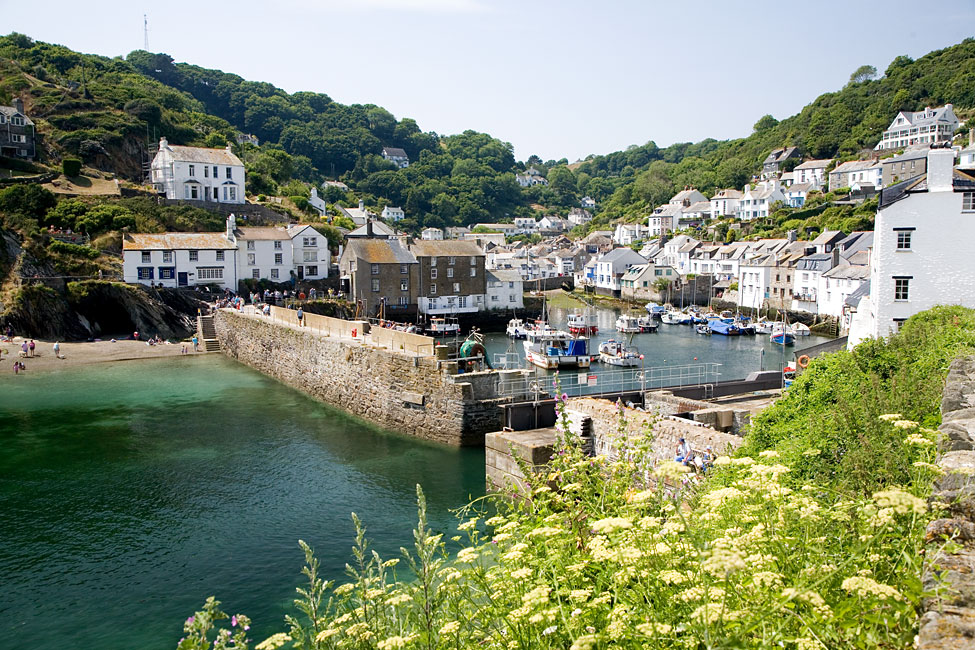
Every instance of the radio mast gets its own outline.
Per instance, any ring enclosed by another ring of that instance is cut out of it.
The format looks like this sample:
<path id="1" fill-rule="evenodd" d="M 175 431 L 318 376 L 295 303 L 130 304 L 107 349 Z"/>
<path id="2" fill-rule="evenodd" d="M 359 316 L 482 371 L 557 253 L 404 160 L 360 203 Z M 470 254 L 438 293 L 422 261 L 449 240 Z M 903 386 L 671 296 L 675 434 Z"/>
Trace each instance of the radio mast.
<path id="1" fill-rule="evenodd" d="M 149 52 L 149 44 L 148 29 L 147 14 L 144 14 L 144 49 Z"/>

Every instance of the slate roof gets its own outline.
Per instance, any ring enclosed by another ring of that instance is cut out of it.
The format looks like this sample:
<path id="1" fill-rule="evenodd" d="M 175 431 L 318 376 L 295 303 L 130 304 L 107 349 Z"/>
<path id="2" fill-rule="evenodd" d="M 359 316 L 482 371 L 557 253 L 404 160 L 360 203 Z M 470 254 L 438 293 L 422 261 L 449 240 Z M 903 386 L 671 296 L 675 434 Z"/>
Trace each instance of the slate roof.
<path id="1" fill-rule="evenodd" d="M 408 158 L 407 154 L 404 149 L 400 148 L 393 147 L 389 147 L 383 146 L 383 154 L 390 157 L 399 157 Z"/>
<path id="2" fill-rule="evenodd" d="M 243 166 L 243 162 L 235 155 L 226 149 L 220 149 L 183 146 L 167 144 L 166 147 L 171 150 L 173 159 L 180 162 L 188 162 L 229 166 Z"/>
<path id="3" fill-rule="evenodd" d="M 845 304 L 853 307 L 857 307 L 863 297 L 868 297 L 870 294 L 870 280 L 868 276 L 865 282 L 855 289 L 845 300 Z"/>
<path id="4" fill-rule="evenodd" d="M 798 148 L 793 146 L 794 147 L 781 148 L 773 150 L 770 153 L 764 161 L 764 164 L 768 164 L 782 161 L 795 155 L 798 153 Z"/>
<path id="5" fill-rule="evenodd" d="M 827 167 L 832 161 L 832 159 L 814 159 L 802 163 L 796 166 L 794 170 L 818 169 Z"/>
<path id="6" fill-rule="evenodd" d="M 381 221 L 371 221 L 373 235 L 393 237 L 396 235 L 395 230 L 383 222 Z M 363 225 L 350 232 L 346 237 L 366 237 L 367 233 L 368 225 Z"/>
<path id="7" fill-rule="evenodd" d="M 742 196 L 742 192 L 738 190 L 734 189 L 722 189 L 715 193 L 711 198 L 711 200 L 720 199 L 740 199 Z"/>
<path id="8" fill-rule="evenodd" d="M 8 119 L 12 117 L 17 115 L 21 115 L 25 120 L 25 125 L 34 125 L 33 121 L 23 113 L 19 111 L 12 107 L 4 106 L 0 106 L 0 113 L 4 114 Z"/>
<path id="9" fill-rule="evenodd" d="M 411 252 L 417 257 L 458 256 L 481 256 L 485 253 L 474 242 L 461 240 L 446 240 L 442 241 L 415 241 L 410 248 Z"/>
<path id="10" fill-rule="evenodd" d="M 346 245 L 346 253 L 355 259 L 367 263 L 378 263 L 402 264 L 417 263 L 416 257 L 397 240 L 381 239 L 368 239 L 359 238 L 349 240 Z"/>
<path id="11" fill-rule="evenodd" d="M 291 235 L 284 228 L 268 227 L 239 227 L 235 230 L 235 234 L 239 239 L 248 240 L 281 240 L 290 239 Z"/>
<path id="12" fill-rule="evenodd" d="M 233 250 L 237 248 L 236 244 L 228 239 L 224 232 L 216 233 L 169 233 L 147 234 L 138 233 L 126 234 L 123 239 L 123 250 Z"/>
<path id="13" fill-rule="evenodd" d="M 857 160 L 855 161 L 848 161 L 840 164 L 830 172 L 830 174 L 839 173 L 847 173 L 865 170 L 880 166 L 880 161 L 876 160 Z"/>

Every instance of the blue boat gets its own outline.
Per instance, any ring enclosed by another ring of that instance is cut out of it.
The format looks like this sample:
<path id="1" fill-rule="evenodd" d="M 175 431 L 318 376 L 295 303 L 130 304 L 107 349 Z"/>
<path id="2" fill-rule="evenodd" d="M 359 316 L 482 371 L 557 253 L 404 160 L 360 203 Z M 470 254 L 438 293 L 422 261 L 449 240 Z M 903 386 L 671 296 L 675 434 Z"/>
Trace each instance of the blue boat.
<path id="1" fill-rule="evenodd" d="M 788 326 L 781 322 L 776 322 L 773 326 L 770 336 L 770 340 L 772 343 L 785 346 L 794 345 L 795 340 L 795 336 Z"/>
<path id="2" fill-rule="evenodd" d="M 738 327 L 733 323 L 728 323 L 721 319 L 714 319 L 708 322 L 709 328 L 713 334 L 718 334 L 728 336 L 737 336 L 741 333 Z"/>
<path id="3" fill-rule="evenodd" d="M 667 310 L 664 306 L 651 302 L 644 307 L 650 316 L 658 319 L 662 317 Z"/>

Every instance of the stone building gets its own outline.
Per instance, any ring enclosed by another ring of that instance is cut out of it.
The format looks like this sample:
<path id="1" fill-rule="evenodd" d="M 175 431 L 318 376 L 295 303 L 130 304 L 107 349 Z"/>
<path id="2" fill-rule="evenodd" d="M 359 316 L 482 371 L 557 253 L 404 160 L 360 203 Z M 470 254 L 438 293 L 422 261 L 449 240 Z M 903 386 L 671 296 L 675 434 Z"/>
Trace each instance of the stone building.
<path id="1" fill-rule="evenodd" d="M 418 308 L 421 314 L 451 314 L 476 312 L 485 309 L 486 279 L 484 252 L 473 242 L 450 240 L 446 241 L 416 241 L 409 247 L 419 265 Z"/>
<path id="2" fill-rule="evenodd" d="M 343 290 L 347 292 L 351 301 L 361 301 L 362 313 L 367 316 L 375 316 L 380 313 L 381 307 L 385 306 L 385 317 L 397 320 L 408 318 L 416 314 L 419 285 L 419 267 L 416 257 L 397 239 L 349 239 L 339 262 L 340 275 Z"/>
<path id="3" fill-rule="evenodd" d="M 0 155 L 8 157 L 21 158 L 32 160 L 35 156 L 35 134 L 34 123 L 25 115 L 23 101 L 15 97 L 11 106 L 0 106 Z"/>

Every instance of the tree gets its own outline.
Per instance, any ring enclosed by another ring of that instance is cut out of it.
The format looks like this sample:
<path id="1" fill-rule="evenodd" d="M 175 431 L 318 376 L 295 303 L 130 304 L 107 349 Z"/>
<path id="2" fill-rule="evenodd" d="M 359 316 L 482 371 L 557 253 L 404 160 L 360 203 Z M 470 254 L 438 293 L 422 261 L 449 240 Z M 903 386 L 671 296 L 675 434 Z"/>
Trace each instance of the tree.
<path id="1" fill-rule="evenodd" d="M 775 127 L 779 122 L 771 114 L 766 114 L 759 119 L 754 125 L 753 128 L 756 133 L 761 133 Z"/>
<path id="2" fill-rule="evenodd" d="M 862 65 L 851 74 L 850 83 L 859 83 L 876 78 L 877 70 L 873 65 Z"/>

